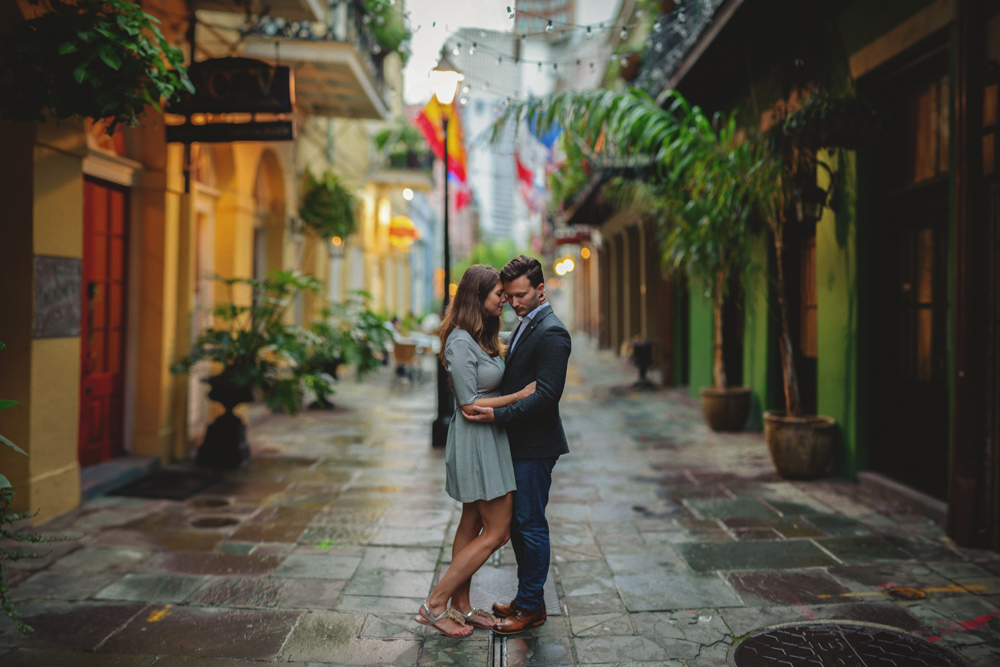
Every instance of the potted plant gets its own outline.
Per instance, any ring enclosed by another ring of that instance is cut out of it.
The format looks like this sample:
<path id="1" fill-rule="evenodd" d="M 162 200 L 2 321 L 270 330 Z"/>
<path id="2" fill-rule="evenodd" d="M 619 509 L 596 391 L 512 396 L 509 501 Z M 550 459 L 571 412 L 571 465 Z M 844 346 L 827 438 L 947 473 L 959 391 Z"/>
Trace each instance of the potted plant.
<path id="1" fill-rule="evenodd" d="M 336 174 L 331 171 L 326 172 L 318 179 L 307 169 L 303 183 L 303 192 L 299 212 L 300 219 L 321 238 L 328 240 L 335 238 L 345 240 L 355 232 L 357 226 L 355 198 L 349 189 L 344 186 Z"/>
<path id="2" fill-rule="evenodd" d="M 783 267 L 784 247 L 784 229 L 795 184 L 796 156 L 796 149 L 776 140 L 775 133 L 783 131 L 779 125 L 768 141 L 761 141 L 766 151 L 766 158 L 753 180 L 753 190 L 757 209 L 768 227 L 775 251 L 775 285 L 779 307 L 779 343 L 785 404 L 785 410 L 767 410 L 764 414 L 765 437 L 773 463 L 781 476 L 790 479 L 813 479 L 825 473 L 838 433 L 836 421 L 829 417 L 804 414 L 801 404 L 794 352 L 789 326 L 787 293 Z"/>
<path id="3" fill-rule="evenodd" d="M 557 122 L 569 133 L 593 147 L 600 141 L 604 147 L 599 157 L 607 163 L 632 166 L 636 175 L 616 180 L 611 198 L 621 205 L 630 205 L 637 216 L 653 216 L 660 224 L 664 267 L 672 271 L 679 271 L 702 283 L 713 305 L 714 329 L 713 386 L 701 390 L 702 407 L 708 425 L 715 430 L 742 430 L 750 413 L 751 399 L 749 387 L 730 387 L 725 367 L 722 316 L 731 278 L 741 281 L 754 266 L 750 243 L 753 205 L 749 174 L 758 168 L 762 157 L 757 146 L 745 140 L 733 116 L 711 119 L 674 92 L 667 106 L 661 107 L 645 93 L 634 89 L 622 93 L 606 90 L 560 94 L 510 107 L 499 123 L 508 122 L 510 118 L 531 118 L 543 132 Z M 501 135 L 494 127 L 494 140 Z"/>
<path id="4" fill-rule="evenodd" d="M 285 313 L 300 290 L 319 291 L 320 285 L 314 278 L 297 273 L 276 271 L 264 279 L 241 278 L 219 279 L 230 291 L 230 301 L 214 307 L 215 324 L 200 335 L 186 355 L 171 365 L 174 373 L 187 373 L 194 364 L 205 359 L 214 362 L 215 373 L 205 381 L 212 387 L 208 397 L 222 404 L 227 411 L 210 424 L 196 458 L 198 464 L 209 468 L 234 469 L 245 463 L 249 456 L 244 423 L 232 411 L 236 405 L 253 400 L 255 389 L 261 392 L 269 408 L 294 414 L 300 409 L 304 395 L 310 391 L 316 395 L 331 392 L 333 378 L 321 370 L 308 367 L 305 363 L 312 348 L 321 343 L 315 333 L 285 322 Z M 249 302 L 236 303 L 234 292 L 239 286 L 250 292 Z"/>
<path id="5" fill-rule="evenodd" d="M 370 295 L 360 290 L 349 294 L 345 300 L 339 303 L 331 302 L 322 312 L 322 318 L 311 325 L 310 329 L 316 336 L 316 342 L 312 347 L 306 362 L 306 367 L 327 374 L 337 380 L 340 366 L 353 366 L 359 378 L 378 368 L 393 337 L 386 325 L 386 320 L 370 309 Z M 317 391 L 315 406 L 323 408 L 334 407 L 324 392 Z"/>
<path id="6" fill-rule="evenodd" d="M 15 25 L 12 32 L 4 37 L 0 62 L 0 118 L 16 121 L 44 120 L 47 114 L 60 118 L 79 116 L 94 119 L 106 119 L 109 135 L 120 124 L 135 127 L 145 106 L 150 105 L 159 110 L 160 100 L 173 98 L 183 88 L 195 92 L 183 66 L 184 53 L 167 42 L 157 26 L 158 20 L 140 10 L 139 4 L 125 0 L 45 0 L 49 11 Z"/>

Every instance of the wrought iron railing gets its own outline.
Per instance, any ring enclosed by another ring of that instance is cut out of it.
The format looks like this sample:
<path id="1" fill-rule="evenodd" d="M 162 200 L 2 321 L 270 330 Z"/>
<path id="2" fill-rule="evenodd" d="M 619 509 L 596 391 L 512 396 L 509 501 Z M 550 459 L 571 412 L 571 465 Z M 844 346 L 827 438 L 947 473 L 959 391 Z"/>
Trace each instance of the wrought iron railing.
<path id="1" fill-rule="evenodd" d="M 364 7 L 361 0 L 330 0 L 327 18 L 325 22 L 305 21 L 288 21 L 280 17 L 263 16 L 254 18 L 241 32 L 245 36 L 272 38 L 287 38 L 318 42 L 322 41 L 348 43 L 354 46 L 367 73 L 375 83 L 380 95 L 385 98 L 386 88 L 383 66 L 384 53 L 370 25 L 375 19 Z"/>
<path id="2" fill-rule="evenodd" d="M 664 88 L 673 74 L 707 27 L 710 25 L 717 10 L 724 0 L 679 0 L 675 9 L 669 13 L 659 16 L 653 25 L 647 41 L 640 72 L 634 85 L 656 97 Z"/>

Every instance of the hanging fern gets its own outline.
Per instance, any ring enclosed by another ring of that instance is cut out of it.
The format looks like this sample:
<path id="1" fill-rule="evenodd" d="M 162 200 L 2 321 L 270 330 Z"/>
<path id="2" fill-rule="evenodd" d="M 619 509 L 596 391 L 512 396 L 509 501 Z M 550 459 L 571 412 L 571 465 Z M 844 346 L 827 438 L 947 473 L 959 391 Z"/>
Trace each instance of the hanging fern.
<path id="1" fill-rule="evenodd" d="M 355 198 L 334 173 L 327 170 L 318 180 L 311 172 L 307 171 L 304 180 L 303 194 L 299 212 L 299 216 L 305 224 L 323 238 L 329 239 L 333 237 L 344 239 L 353 234 L 356 228 Z"/>

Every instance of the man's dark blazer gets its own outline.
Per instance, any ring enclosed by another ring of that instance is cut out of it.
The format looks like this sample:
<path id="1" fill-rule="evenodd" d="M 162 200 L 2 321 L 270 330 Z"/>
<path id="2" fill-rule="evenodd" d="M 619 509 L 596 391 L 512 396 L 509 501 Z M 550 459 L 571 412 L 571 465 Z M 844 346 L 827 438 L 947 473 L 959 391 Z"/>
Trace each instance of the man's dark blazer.
<path id="1" fill-rule="evenodd" d="M 506 429 L 513 458 L 549 458 L 568 453 L 569 449 L 559 413 L 558 404 L 564 388 L 571 347 L 571 339 L 568 331 L 549 306 L 538 312 L 533 319 L 522 321 L 520 326 L 527 327 L 520 335 L 512 351 L 508 351 L 505 361 L 506 367 L 502 382 L 502 394 L 511 394 L 522 389 L 533 381 L 537 382 L 535 393 L 515 403 L 494 410 L 494 418 L 497 425 Z"/>

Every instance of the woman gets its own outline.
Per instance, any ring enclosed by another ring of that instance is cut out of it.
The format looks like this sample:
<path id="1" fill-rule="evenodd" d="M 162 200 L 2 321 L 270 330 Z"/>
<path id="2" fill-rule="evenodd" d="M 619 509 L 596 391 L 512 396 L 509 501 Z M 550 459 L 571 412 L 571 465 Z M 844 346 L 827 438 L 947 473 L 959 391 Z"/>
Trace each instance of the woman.
<path id="1" fill-rule="evenodd" d="M 450 423 L 445 452 L 447 478 L 446 492 L 464 505 L 452 550 L 452 563 L 430 595 L 423 603 L 415 620 L 450 637 L 465 637 L 472 633 L 474 627 L 491 628 L 497 620 L 487 612 L 472 607 L 469 597 L 471 578 L 492 554 L 508 541 L 512 507 L 512 493 L 515 489 L 513 466 L 506 433 L 491 424 L 478 424 L 462 419 L 457 410 Z M 506 300 L 498 272 L 491 267 L 473 264 L 464 274 L 441 326 L 441 361 L 448 373 L 457 404 L 464 413 L 474 413 L 473 406 L 503 407 L 534 393 L 535 382 L 513 394 L 501 396 L 497 390 L 503 375 L 505 346 L 499 340 L 500 316 Z"/>

